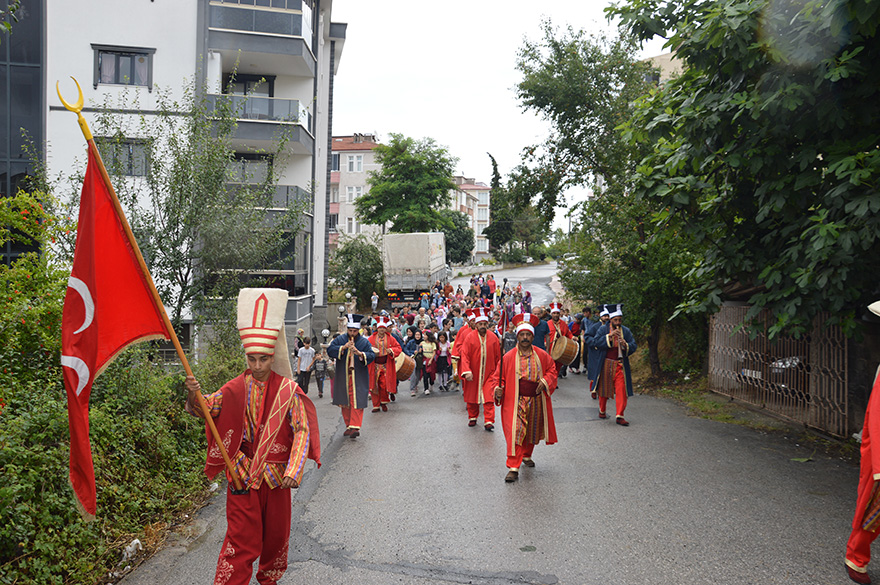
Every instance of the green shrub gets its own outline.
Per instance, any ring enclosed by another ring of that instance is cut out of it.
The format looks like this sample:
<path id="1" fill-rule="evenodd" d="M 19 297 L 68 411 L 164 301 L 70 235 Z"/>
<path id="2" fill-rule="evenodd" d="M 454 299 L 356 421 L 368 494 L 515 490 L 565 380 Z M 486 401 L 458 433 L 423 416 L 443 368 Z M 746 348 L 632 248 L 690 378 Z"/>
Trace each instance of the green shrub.
<path id="1" fill-rule="evenodd" d="M 207 482 L 203 472 L 205 444 L 204 423 L 184 412 L 183 372 L 179 367 L 172 371 L 149 361 L 150 348 L 143 344 L 124 351 L 94 383 L 90 401 L 90 433 L 97 486 L 97 519 L 91 523 L 81 520 L 69 482 L 69 433 L 66 396 L 60 363 L 61 315 L 68 270 L 55 268 L 48 253 L 24 256 L 9 266 L 0 265 L 0 393 L 0 563 L 0 584 L 32 584 L 92 583 L 116 568 L 123 548 L 136 536 L 144 540 L 145 529 L 174 521 L 202 495 Z M 43 213 L 38 199 L 24 194 L 0 201 L 0 223 L 16 230 L 0 230 L 0 244 L 10 237 L 30 237 L 45 248 L 51 241 L 51 218 Z M 214 389 L 243 370 L 241 351 L 224 350 L 210 353 L 194 370 L 205 388 Z"/>

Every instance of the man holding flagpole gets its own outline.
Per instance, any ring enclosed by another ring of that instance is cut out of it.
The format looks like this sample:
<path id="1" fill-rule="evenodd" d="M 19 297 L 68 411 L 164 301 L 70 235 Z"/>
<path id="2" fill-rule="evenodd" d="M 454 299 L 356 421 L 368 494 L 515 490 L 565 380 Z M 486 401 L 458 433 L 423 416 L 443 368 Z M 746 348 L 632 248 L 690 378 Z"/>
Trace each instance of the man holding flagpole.
<path id="1" fill-rule="evenodd" d="M 214 581 L 215 585 L 247 585 L 251 580 L 253 563 L 259 558 L 259 566 L 256 578 L 261 585 L 274 585 L 286 571 L 291 518 L 291 488 L 300 487 L 307 458 L 313 458 L 320 466 L 317 417 L 312 403 L 293 380 L 284 328 L 284 316 L 288 299 L 287 291 L 280 289 L 248 289 L 240 290 L 238 301 L 238 327 L 247 360 L 245 372 L 205 398 L 218 429 L 232 455 L 238 475 L 244 480 L 245 488 L 241 490 L 230 489 L 226 502 L 227 532 L 219 557 Z M 211 478 L 225 467 L 217 446 L 209 433 L 206 472 Z M 192 415 L 203 416 L 196 407 L 201 386 L 193 376 L 187 376 L 186 386 L 189 393 L 186 408 Z"/>

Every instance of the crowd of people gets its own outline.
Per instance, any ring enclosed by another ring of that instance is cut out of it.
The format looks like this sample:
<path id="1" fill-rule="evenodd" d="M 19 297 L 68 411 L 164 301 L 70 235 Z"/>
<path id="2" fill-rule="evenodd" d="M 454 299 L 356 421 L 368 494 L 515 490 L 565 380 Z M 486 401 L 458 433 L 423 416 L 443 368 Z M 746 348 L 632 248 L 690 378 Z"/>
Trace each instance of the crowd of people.
<path id="1" fill-rule="evenodd" d="M 225 468 L 231 488 L 227 497 L 227 533 L 219 556 L 215 583 L 246 583 L 250 580 L 253 563 L 259 559 L 258 582 L 275 583 L 286 570 L 291 508 L 289 489 L 299 487 L 307 458 L 320 465 L 320 441 L 315 407 L 307 396 L 312 372 L 322 399 L 325 378 L 329 378 L 332 403 L 341 408 L 346 437 L 359 438 L 367 407 L 374 413 L 386 412 L 395 400 L 401 382 L 413 398 L 422 393 L 462 391 L 468 427 L 477 427 L 481 411 L 484 431 L 493 432 L 498 414 L 506 445 L 506 483 L 517 482 L 521 467 L 534 468 L 533 452 L 536 444 L 557 442 L 551 397 L 560 377 L 587 372 L 587 390 L 598 402 L 600 418 L 606 418 L 607 399 L 615 399 L 617 425 L 628 426 L 623 414 L 632 391 L 628 357 L 637 349 L 631 331 L 622 325 L 621 305 L 602 306 L 599 321 L 593 321 L 590 308 L 573 315 L 559 303 L 532 307 L 530 294 L 504 280 L 499 287 L 492 276 L 475 276 L 466 295 L 446 283 L 421 296 L 419 305 L 385 311 L 371 301 L 372 315 L 347 314 L 342 332 L 320 350 L 300 329 L 289 354 L 283 327 L 287 292 L 276 289 L 247 289 L 239 295 L 238 324 L 249 369 L 214 393 L 203 395 L 197 379 L 187 376 L 187 411 L 206 419 L 209 435 L 206 471 L 211 477 Z"/>

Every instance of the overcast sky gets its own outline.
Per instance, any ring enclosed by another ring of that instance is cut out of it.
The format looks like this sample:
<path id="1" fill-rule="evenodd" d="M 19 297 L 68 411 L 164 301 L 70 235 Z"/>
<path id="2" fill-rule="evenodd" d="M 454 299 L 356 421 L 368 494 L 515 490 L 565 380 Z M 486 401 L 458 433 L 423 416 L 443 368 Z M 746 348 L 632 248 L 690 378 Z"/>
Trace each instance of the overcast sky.
<path id="1" fill-rule="evenodd" d="M 522 148 L 541 142 L 548 133 L 549 123 L 521 110 L 514 89 L 521 77 L 515 66 L 517 53 L 525 38 L 536 41 L 541 38 L 541 18 L 550 18 L 556 27 L 569 26 L 594 32 L 611 29 L 602 11 L 611 2 L 604 0 L 479 0 L 442 2 L 421 0 L 333 0 L 332 21 L 348 23 L 343 52 L 334 86 L 333 135 L 350 135 L 356 132 L 377 134 L 382 142 L 393 132 L 418 139 L 431 137 L 458 159 L 457 173 L 490 184 L 492 168 L 487 151 L 495 157 L 503 176 L 519 163 Z M 645 56 L 662 53 L 662 43 L 654 43 L 645 49 Z M 554 227 L 568 228 L 563 209 L 559 210 Z M 568 200 L 581 199 L 584 193 L 568 193 Z"/>

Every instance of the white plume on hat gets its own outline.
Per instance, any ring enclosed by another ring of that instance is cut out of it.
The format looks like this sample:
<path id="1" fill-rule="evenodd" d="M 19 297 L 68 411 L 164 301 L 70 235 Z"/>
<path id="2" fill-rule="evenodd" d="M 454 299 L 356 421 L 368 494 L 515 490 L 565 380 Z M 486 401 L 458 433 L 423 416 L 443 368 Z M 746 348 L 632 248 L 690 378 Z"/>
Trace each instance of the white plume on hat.
<path id="1" fill-rule="evenodd" d="M 284 322 L 288 299 L 287 290 L 274 288 L 244 288 L 239 291 L 237 307 L 237 324 L 244 348 L 246 354 L 257 353 L 275 356 L 272 370 L 283 377 L 292 378 L 292 370 L 290 362 Z"/>

